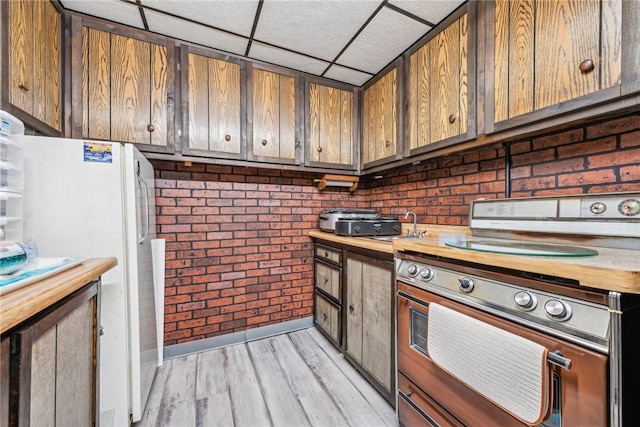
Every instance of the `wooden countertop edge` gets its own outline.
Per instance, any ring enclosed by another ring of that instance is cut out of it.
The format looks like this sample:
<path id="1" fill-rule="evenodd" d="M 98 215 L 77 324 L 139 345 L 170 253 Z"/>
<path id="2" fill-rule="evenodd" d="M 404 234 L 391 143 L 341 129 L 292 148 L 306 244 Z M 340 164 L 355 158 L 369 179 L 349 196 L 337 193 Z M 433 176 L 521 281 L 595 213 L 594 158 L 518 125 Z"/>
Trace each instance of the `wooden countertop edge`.
<path id="1" fill-rule="evenodd" d="M 338 243 L 385 253 L 393 254 L 394 252 L 393 246 L 391 242 L 373 240 L 365 237 L 355 237 L 341 236 L 327 232 L 313 230 L 309 232 L 309 236 L 315 238 L 336 243 Z"/>
<path id="2" fill-rule="evenodd" d="M 76 291 L 91 281 L 96 279 L 117 264 L 117 260 L 114 256 L 104 258 L 88 258 L 78 265 L 51 277 L 0 296 L 0 334 L 5 332 Z"/>

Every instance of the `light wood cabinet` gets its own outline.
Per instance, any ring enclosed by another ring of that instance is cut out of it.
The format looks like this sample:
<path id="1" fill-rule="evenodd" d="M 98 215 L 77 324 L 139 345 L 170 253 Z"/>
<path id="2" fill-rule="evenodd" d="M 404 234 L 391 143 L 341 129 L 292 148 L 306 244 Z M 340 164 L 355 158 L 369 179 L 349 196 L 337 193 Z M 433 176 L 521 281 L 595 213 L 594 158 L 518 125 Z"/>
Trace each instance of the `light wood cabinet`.
<path id="1" fill-rule="evenodd" d="M 8 27 L 2 38 L 7 37 L 7 41 L 3 40 L 3 44 L 7 43 L 8 57 L 8 73 L 7 92 L 3 92 L 3 108 L 15 115 L 29 125 L 47 134 L 59 136 L 62 129 L 61 116 L 62 95 L 61 52 L 62 31 L 61 26 L 61 14 L 50 1 L 13 0 L 2 3 L 4 16 L 6 12 Z"/>
<path id="2" fill-rule="evenodd" d="M 342 342 L 342 302 L 343 298 L 342 273 L 342 257 L 343 251 L 339 248 L 316 243 L 314 249 L 315 257 L 314 261 L 315 279 L 314 322 L 317 328 L 339 348 L 341 348 Z"/>
<path id="3" fill-rule="evenodd" d="M 80 128 L 74 127 L 75 137 L 135 143 L 144 151 L 173 152 L 173 44 L 169 39 L 161 38 L 155 39 L 141 33 L 140 38 L 106 30 L 86 24 L 82 17 L 81 32 L 81 58 L 72 62 L 80 64 L 81 81 L 77 79 L 74 85 L 74 97 L 80 98 L 74 117 L 81 118 Z M 74 27 L 79 27 L 76 20 Z"/>
<path id="4" fill-rule="evenodd" d="M 183 135 L 188 144 L 183 144 L 182 150 L 183 154 L 201 155 L 215 157 L 242 159 L 246 158 L 243 115 L 246 115 L 245 108 L 241 101 L 245 99 L 245 66 L 243 61 L 229 58 L 219 58 L 191 52 L 183 45 L 181 63 L 187 64 L 187 72 L 183 74 L 183 98 L 189 101 L 185 104 L 184 120 L 188 124 Z"/>
<path id="5" fill-rule="evenodd" d="M 475 77 L 468 75 L 475 71 L 475 55 L 469 56 L 469 47 L 475 44 L 469 42 L 475 40 L 474 36 L 469 37 L 468 13 L 458 14 L 448 19 L 445 28 L 431 36 L 423 45 L 405 57 L 409 62 L 407 97 L 408 116 L 406 137 L 410 155 L 441 147 L 444 143 L 454 143 L 473 138 L 475 133 L 473 99 Z"/>
<path id="6" fill-rule="evenodd" d="M 340 347 L 341 337 L 341 313 L 340 306 L 327 298 L 317 291 L 315 294 L 315 323 L 319 330 L 331 340 L 336 346 Z"/>
<path id="7" fill-rule="evenodd" d="M 398 66 L 392 68 L 364 89 L 362 105 L 362 132 L 363 138 L 361 154 L 365 168 L 368 164 L 387 159 L 395 159 L 399 152 L 397 132 L 398 126 L 398 93 L 397 89 L 398 79 Z"/>
<path id="8" fill-rule="evenodd" d="M 15 368 L 18 372 L 18 384 L 11 385 L 17 389 L 17 412 L 18 425 L 81 426 L 95 425 L 97 394 L 96 379 L 97 333 L 96 328 L 97 318 L 98 280 L 88 284 L 35 321 L 20 328 L 11 339 L 15 339 L 19 349 L 18 362 Z"/>
<path id="9" fill-rule="evenodd" d="M 374 259 L 364 255 L 348 252 L 346 260 L 346 288 L 344 305 L 346 313 L 344 350 L 349 359 L 353 361 L 360 370 L 364 370 L 373 381 L 373 385 L 390 401 L 394 401 L 395 383 L 394 378 L 395 360 L 393 354 L 394 343 L 393 338 L 394 319 L 393 300 L 393 262 Z"/>
<path id="10" fill-rule="evenodd" d="M 307 79 L 305 86 L 305 131 L 307 143 L 306 148 L 307 157 L 306 164 L 310 166 L 322 166 L 343 169 L 355 169 L 355 137 L 357 126 L 356 119 L 357 104 L 353 89 L 346 86 L 330 86 Z"/>
<path id="11" fill-rule="evenodd" d="M 640 33 L 637 28 L 640 7 L 634 2 L 619 0 L 523 0 L 517 1 L 497 0 L 486 3 L 487 82 L 486 125 L 487 132 L 505 129 L 616 99 L 623 95 L 640 90 L 638 79 L 640 69 L 638 47 Z"/>
<path id="12" fill-rule="evenodd" d="M 249 133 L 251 137 L 251 146 L 250 159 L 260 161 L 296 164 L 300 163 L 301 149 L 298 132 L 298 120 L 300 97 L 297 80 L 294 74 L 284 74 L 253 66 L 251 70 L 249 98 L 248 104 L 249 114 Z"/>

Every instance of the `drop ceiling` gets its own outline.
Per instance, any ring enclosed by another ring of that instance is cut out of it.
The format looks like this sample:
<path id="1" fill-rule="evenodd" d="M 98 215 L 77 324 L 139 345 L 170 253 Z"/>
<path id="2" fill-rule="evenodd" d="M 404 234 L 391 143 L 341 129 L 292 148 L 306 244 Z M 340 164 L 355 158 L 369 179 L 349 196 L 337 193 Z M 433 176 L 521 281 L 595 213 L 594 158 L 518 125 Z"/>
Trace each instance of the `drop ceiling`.
<path id="1" fill-rule="evenodd" d="M 465 0 L 59 0 L 65 9 L 85 14 L 244 57 L 359 86 L 365 83 L 463 3 Z"/>

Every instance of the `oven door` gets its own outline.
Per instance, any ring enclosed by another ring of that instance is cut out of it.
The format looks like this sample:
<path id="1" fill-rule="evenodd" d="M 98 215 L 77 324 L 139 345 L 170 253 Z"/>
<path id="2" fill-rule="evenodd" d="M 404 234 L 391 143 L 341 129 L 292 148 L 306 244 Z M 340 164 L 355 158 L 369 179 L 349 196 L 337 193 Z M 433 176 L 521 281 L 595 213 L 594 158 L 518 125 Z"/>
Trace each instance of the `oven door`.
<path id="1" fill-rule="evenodd" d="M 434 363 L 428 352 L 429 304 L 437 304 L 545 347 L 551 352 L 559 351 L 566 359 L 571 359 L 571 367 L 567 369 L 550 364 L 550 399 L 548 413 L 540 425 L 548 427 L 585 426 L 606 426 L 608 418 L 607 356 L 494 316 L 398 281 L 397 311 L 398 315 L 397 348 L 398 371 L 421 389 L 429 398 L 457 420 L 468 426 L 484 427 L 489 425 L 504 426 L 526 426 L 522 422 L 467 384 L 458 379 Z M 498 376 L 504 373 L 494 364 L 487 364 L 488 374 Z M 404 391 L 399 387 L 398 394 L 402 395 Z"/>

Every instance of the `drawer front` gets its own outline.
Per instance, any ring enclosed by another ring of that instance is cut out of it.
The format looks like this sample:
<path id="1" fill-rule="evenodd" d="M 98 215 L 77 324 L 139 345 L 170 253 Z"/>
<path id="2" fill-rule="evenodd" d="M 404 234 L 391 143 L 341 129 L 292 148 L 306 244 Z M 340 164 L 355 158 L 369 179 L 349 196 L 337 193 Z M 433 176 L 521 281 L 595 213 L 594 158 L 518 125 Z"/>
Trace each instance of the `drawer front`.
<path id="1" fill-rule="evenodd" d="M 315 322 L 318 328 L 322 330 L 339 348 L 340 345 L 341 327 L 340 311 L 341 311 L 339 307 L 318 293 L 315 293 Z"/>
<path id="2" fill-rule="evenodd" d="M 315 249 L 316 257 L 333 262 L 337 264 L 342 264 L 342 251 L 339 249 L 333 248 L 319 244 L 315 244 Z"/>
<path id="3" fill-rule="evenodd" d="M 400 424 L 404 426 L 429 427 L 437 426 L 446 427 L 464 427 L 458 421 L 443 408 L 431 399 L 426 396 L 417 386 L 400 373 L 398 373 L 398 412 Z"/>
<path id="4" fill-rule="evenodd" d="M 319 261 L 316 261 L 315 266 L 315 286 L 336 299 L 336 301 L 341 302 L 341 268 L 331 266 Z"/>

